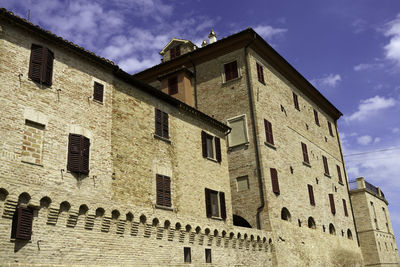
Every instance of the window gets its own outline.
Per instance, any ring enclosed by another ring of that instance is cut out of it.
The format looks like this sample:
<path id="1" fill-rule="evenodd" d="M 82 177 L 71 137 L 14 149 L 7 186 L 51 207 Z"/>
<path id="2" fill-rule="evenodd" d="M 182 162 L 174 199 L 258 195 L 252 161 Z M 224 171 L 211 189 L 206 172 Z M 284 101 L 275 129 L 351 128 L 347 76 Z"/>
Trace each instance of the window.
<path id="1" fill-rule="evenodd" d="M 338 175 L 339 183 L 343 184 L 342 176 L 340 166 L 337 165 L 337 169 Z"/>
<path id="2" fill-rule="evenodd" d="M 178 79 L 176 75 L 175 77 L 169 78 L 168 81 L 168 93 L 169 95 L 173 95 L 178 93 Z"/>
<path id="3" fill-rule="evenodd" d="M 307 146 L 307 145 L 301 142 L 302 151 L 303 155 L 303 162 L 309 164 L 310 164 L 308 155 Z"/>
<path id="4" fill-rule="evenodd" d="M 266 136 L 266 142 L 271 145 L 274 145 L 273 134 L 272 129 L 272 125 L 268 120 L 264 119 L 265 132 Z"/>
<path id="5" fill-rule="evenodd" d="M 187 263 L 191 263 L 191 248 L 189 247 L 184 247 L 184 262 Z"/>
<path id="6" fill-rule="evenodd" d="M 308 185 L 308 191 L 309 195 L 310 205 L 315 206 L 315 202 L 313 190 L 313 186 L 309 184 Z"/>
<path id="7" fill-rule="evenodd" d="M 295 108 L 300 111 L 298 100 L 298 98 L 297 94 L 293 93 L 293 99 Z"/>
<path id="8" fill-rule="evenodd" d="M 262 83 L 264 84 L 265 83 L 264 79 L 263 68 L 259 63 L 256 63 L 257 70 L 258 80 Z"/>
<path id="9" fill-rule="evenodd" d="M 170 49 L 170 59 L 173 59 L 181 55 L 181 51 L 180 46 L 181 45 L 176 46 Z"/>
<path id="10" fill-rule="evenodd" d="M 248 189 L 249 189 L 249 185 L 248 176 L 241 176 L 243 177 L 238 177 L 236 178 L 237 184 L 237 191 L 244 191 Z"/>
<path id="11" fill-rule="evenodd" d="M 322 156 L 324 168 L 324 174 L 328 176 L 329 176 L 329 168 L 327 158 L 324 156 Z"/>
<path id="12" fill-rule="evenodd" d="M 156 204 L 160 206 L 169 207 L 171 207 L 171 185 L 170 177 L 158 174 L 156 176 Z"/>
<path id="13" fill-rule="evenodd" d="M 270 168 L 271 179 L 272 187 L 273 192 L 278 195 L 280 194 L 279 184 L 277 170 L 274 168 Z"/>
<path id="14" fill-rule="evenodd" d="M 43 142 L 44 136 L 45 125 L 40 124 L 29 120 L 25 120 L 24 135 L 23 134 L 22 147 L 21 160 L 24 162 L 40 165 L 42 165 Z"/>
<path id="15" fill-rule="evenodd" d="M 32 230 L 33 215 L 33 211 L 31 208 L 25 207 L 17 207 L 14 213 L 13 220 L 12 218 L 12 223 L 11 238 L 13 238 L 23 240 L 31 240 Z"/>
<path id="16" fill-rule="evenodd" d="M 238 72 L 237 65 L 237 61 L 235 61 L 225 64 L 224 65 L 225 78 L 225 82 L 232 80 L 236 78 L 238 78 Z"/>
<path id="17" fill-rule="evenodd" d="M 84 136 L 76 134 L 69 134 L 68 158 L 67 169 L 68 171 L 83 174 L 89 174 L 89 160 L 90 140 Z"/>
<path id="18" fill-rule="evenodd" d="M 389 225 L 387 216 L 386 211 L 384 207 L 382 207 L 382 210 L 385 216 L 386 224 L 387 232 L 390 233 Z"/>
<path id="19" fill-rule="evenodd" d="M 228 119 L 228 126 L 232 129 L 228 136 L 228 139 L 229 147 L 232 147 L 248 143 L 247 124 L 245 115 L 243 115 L 230 119 Z"/>
<path id="20" fill-rule="evenodd" d="M 329 194 L 329 199 L 331 211 L 334 216 L 336 212 L 334 198 L 333 194 Z"/>
<path id="21" fill-rule="evenodd" d="M 222 218 L 224 221 L 226 218 L 226 214 L 225 197 L 224 192 L 220 192 L 206 188 L 205 189 L 205 194 L 206 210 L 206 214 L 208 218 Z"/>
<path id="22" fill-rule="evenodd" d="M 312 229 L 316 229 L 315 219 L 314 221 L 313 217 L 309 217 L 308 220 L 308 227 Z"/>
<path id="23" fill-rule="evenodd" d="M 353 239 L 351 230 L 349 228 L 347 231 L 347 238 L 351 240 Z"/>
<path id="24" fill-rule="evenodd" d="M 314 108 L 314 116 L 316 125 L 320 126 L 318 115 L 318 113 Z"/>
<path id="25" fill-rule="evenodd" d="M 36 44 L 32 44 L 31 49 L 30 61 L 28 77 L 32 80 L 38 83 L 43 84 L 50 86 L 52 85 L 52 77 L 53 67 L 54 53 L 47 48 Z"/>
<path id="26" fill-rule="evenodd" d="M 287 208 L 285 206 L 283 209 L 282 207 L 281 214 L 281 218 L 282 220 L 291 221 L 291 215 Z"/>
<path id="27" fill-rule="evenodd" d="M 168 114 L 158 109 L 156 109 L 155 112 L 155 133 L 156 135 L 164 138 L 169 139 L 169 123 L 168 118 L 169 118 Z"/>
<path id="28" fill-rule="evenodd" d="M 218 137 L 212 136 L 203 131 L 202 132 L 202 147 L 203 157 L 211 159 L 215 159 L 216 161 L 221 162 L 222 158 L 221 155 L 221 151 L 220 140 Z"/>
<path id="29" fill-rule="evenodd" d="M 212 263 L 211 250 L 211 249 L 206 248 L 205 251 L 205 257 L 206 263 Z"/>
<path id="30" fill-rule="evenodd" d="M 347 217 L 348 217 L 348 213 L 346 200 L 344 199 L 342 199 L 344 211 L 344 215 Z"/>
<path id="31" fill-rule="evenodd" d="M 326 122 L 328 123 L 328 127 L 330 135 L 333 137 L 334 135 L 333 134 L 332 125 L 330 121 Z"/>
<path id="32" fill-rule="evenodd" d="M 329 233 L 332 235 L 336 235 L 336 233 L 334 225 L 331 223 L 329 226 Z"/>
<path id="33" fill-rule="evenodd" d="M 93 99 L 102 103 L 103 102 L 104 86 L 104 85 L 97 82 L 94 82 L 94 88 L 93 95 Z"/>

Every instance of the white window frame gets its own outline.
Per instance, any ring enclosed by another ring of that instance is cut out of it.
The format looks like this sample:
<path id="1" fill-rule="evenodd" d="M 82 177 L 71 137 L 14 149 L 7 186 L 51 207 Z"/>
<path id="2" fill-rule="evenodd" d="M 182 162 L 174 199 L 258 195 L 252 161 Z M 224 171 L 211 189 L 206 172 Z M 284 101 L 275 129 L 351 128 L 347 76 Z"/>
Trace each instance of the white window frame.
<path id="1" fill-rule="evenodd" d="M 227 125 L 230 126 L 232 122 L 237 122 L 235 121 L 243 120 L 244 128 L 245 142 L 236 144 L 235 145 L 231 145 L 232 142 L 230 133 L 229 135 L 228 133 L 228 147 L 231 148 L 245 144 L 248 145 L 249 143 L 249 137 L 247 123 L 247 118 L 246 114 L 244 114 L 228 119 L 227 121 Z"/>
<path id="2" fill-rule="evenodd" d="M 215 192 L 213 189 L 210 193 L 211 212 L 211 218 L 215 219 L 219 219 L 223 218 L 221 216 L 221 210 L 220 195 L 220 191 L 216 191 L 217 192 L 216 194 L 217 202 L 218 214 L 216 215 L 213 214 L 212 207 L 212 199 L 211 195 Z"/>
<path id="3" fill-rule="evenodd" d="M 207 158 L 212 160 L 216 160 L 216 155 L 215 140 L 215 136 L 211 135 L 207 133 L 206 134 L 207 154 Z M 207 140 L 211 140 L 211 148 L 213 155 L 212 157 L 209 156 L 209 152 Z M 212 138 L 209 138 L 210 137 Z"/>

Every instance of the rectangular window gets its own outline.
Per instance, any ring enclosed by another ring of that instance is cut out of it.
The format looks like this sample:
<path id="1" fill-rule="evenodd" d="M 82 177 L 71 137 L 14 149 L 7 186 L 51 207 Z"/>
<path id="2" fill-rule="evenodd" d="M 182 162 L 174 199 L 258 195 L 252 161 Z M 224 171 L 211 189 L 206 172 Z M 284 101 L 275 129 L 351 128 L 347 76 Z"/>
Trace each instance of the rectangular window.
<path id="1" fill-rule="evenodd" d="M 347 217 L 348 217 L 348 213 L 346 200 L 344 199 L 342 199 L 344 211 L 344 215 Z"/>
<path id="2" fill-rule="evenodd" d="M 42 165 L 43 142 L 44 136 L 45 125 L 40 124 L 32 121 L 26 120 L 25 123 L 23 139 L 22 144 L 22 148 L 21 161 L 31 163 L 33 164 Z"/>
<path id="3" fill-rule="evenodd" d="M 32 230 L 33 215 L 33 211 L 31 208 L 25 207 L 17 207 L 14 214 L 12 221 L 12 222 L 11 238 L 13 238 L 21 240 L 31 240 Z"/>
<path id="4" fill-rule="evenodd" d="M 314 116 L 316 125 L 320 126 L 318 115 L 318 113 L 314 108 L 313 112 L 314 110 Z"/>
<path id="5" fill-rule="evenodd" d="M 221 151 L 220 139 L 217 137 L 210 135 L 203 131 L 201 135 L 202 139 L 202 149 L 203 157 L 211 159 L 215 159 L 216 161 L 221 162 L 222 158 Z"/>
<path id="6" fill-rule="evenodd" d="M 264 79 L 263 68 L 259 63 L 256 63 L 257 69 L 258 80 L 262 83 L 264 84 L 265 83 Z"/>
<path id="7" fill-rule="evenodd" d="M 53 69 L 54 53 L 47 48 L 36 44 L 32 44 L 31 51 L 29 69 L 28 77 L 33 81 L 50 86 L 52 85 L 52 77 Z"/>
<path id="8" fill-rule="evenodd" d="M 168 81 L 168 93 L 169 95 L 173 95 L 178 93 L 178 79 L 176 75 L 175 77 L 169 78 Z"/>
<path id="9" fill-rule="evenodd" d="M 303 155 L 303 161 L 308 164 L 310 164 L 308 155 L 307 146 L 307 145 L 301 142 L 302 151 Z"/>
<path id="10" fill-rule="evenodd" d="M 156 204 L 158 205 L 167 207 L 171 207 L 171 184 L 170 177 L 158 174 L 156 176 Z"/>
<path id="11" fill-rule="evenodd" d="M 155 112 L 155 133 L 156 135 L 164 138 L 169 139 L 169 118 L 168 114 L 158 109 L 156 109 Z"/>
<path id="12" fill-rule="evenodd" d="M 309 195 L 310 205 L 315 206 L 315 202 L 313 190 L 313 186 L 309 184 L 308 185 L 308 191 Z"/>
<path id="13" fill-rule="evenodd" d="M 280 193 L 278 177 L 277 170 L 274 168 L 270 168 L 271 181 L 272 185 L 272 189 L 275 194 L 279 195 Z"/>
<path id="14" fill-rule="evenodd" d="M 211 250 L 211 249 L 206 248 L 205 251 L 205 257 L 206 263 L 212 263 Z"/>
<path id="15" fill-rule="evenodd" d="M 298 98 L 297 94 L 293 93 L 293 99 L 295 108 L 300 111 L 298 100 Z"/>
<path id="16" fill-rule="evenodd" d="M 238 177 L 236 178 L 237 184 L 237 189 L 238 193 L 240 191 L 244 191 L 249 189 L 249 185 L 248 176 L 241 176 L 243 177 Z"/>
<path id="17" fill-rule="evenodd" d="M 329 194 L 329 198 L 330 206 L 332 214 L 336 215 L 335 214 L 336 212 L 334 198 L 333 194 Z"/>
<path id="18" fill-rule="evenodd" d="M 176 46 L 170 49 L 170 59 L 173 59 L 181 55 L 181 50 L 179 45 L 177 46 Z"/>
<path id="19" fill-rule="evenodd" d="M 327 158 L 324 156 L 322 156 L 324 168 L 324 174 L 328 176 L 329 176 L 329 170 Z"/>
<path id="20" fill-rule="evenodd" d="M 266 136 L 266 142 L 269 144 L 274 145 L 273 134 L 272 129 L 272 125 L 268 120 L 264 119 L 265 132 Z"/>
<path id="21" fill-rule="evenodd" d="M 332 128 L 332 125 L 330 121 L 326 122 L 328 123 L 328 127 L 330 135 L 333 137 L 334 136 Z"/>
<path id="22" fill-rule="evenodd" d="M 224 65 L 225 78 L 225 82 L 229 81 L 238 77 L 238 74 L 237 63 L 238 62 L 235 61 L 225 64 Z"/>
<path id="23" fill-rule="evenodd" d="M 103 102 L 104 86 L 104 85 L 97 82 L 94 82 L 93 99 L 102 103 Z"/>
<path id="24" fill-rule="evenodd" d="M 184 247 L 184 262 L 187 263 L 191 263 L 191 248 L 189 247 Z"/>
<path id="25" fill-rule="evenodd" d="M 207 217 L 210 218 L 214 217 L 215 218 L 222 218 L 224 221 L 226 218 L 226 212 L 225 197 L 224 192 L 220 192 L 206 188 L 205 187 L 206 213 Z"/>
<path id="26" fill-rule="evenodd" d="M 232 147 L 248 143 L 247 124 L 245 115 L 243 115 L 230 119 L 228 119 L 228 126 L 232 129 L 228 136 L 229 147 Z"/>
<path id="27" fill-rule="evenodd" d="M 71 172 L 83 174 L 88 175 L 89 173 L 89 160 L 90 140 L 84 136 L 76 134 L 69 133 L 68 157 L 67 170 Z"/>
<path id="28" fill-rule="evenodd" d="M 338 178 L 339 182 L 339 183 L 343 184 L 342 176 L 340 167 L 337 165 Z"/>

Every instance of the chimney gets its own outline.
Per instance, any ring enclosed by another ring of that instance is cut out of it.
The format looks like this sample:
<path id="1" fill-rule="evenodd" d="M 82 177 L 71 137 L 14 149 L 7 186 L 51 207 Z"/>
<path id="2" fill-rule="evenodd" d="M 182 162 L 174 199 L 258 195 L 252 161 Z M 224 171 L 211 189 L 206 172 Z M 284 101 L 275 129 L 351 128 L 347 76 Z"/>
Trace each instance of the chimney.
<path id="1" fill-rule="evenodd" d="M 202 48 L 203 47 L 207 45 L 207 41 L 205 40 L 203 40 L 203 42 L 201 44 Z"/>
<path id="2" fill-rule="evenodd" d="M 214 31 L 213 30 L 212 28 L 208 37 L 209 39 L 209 43 L 211 44 L 217 41 L 217 37 Z"/>

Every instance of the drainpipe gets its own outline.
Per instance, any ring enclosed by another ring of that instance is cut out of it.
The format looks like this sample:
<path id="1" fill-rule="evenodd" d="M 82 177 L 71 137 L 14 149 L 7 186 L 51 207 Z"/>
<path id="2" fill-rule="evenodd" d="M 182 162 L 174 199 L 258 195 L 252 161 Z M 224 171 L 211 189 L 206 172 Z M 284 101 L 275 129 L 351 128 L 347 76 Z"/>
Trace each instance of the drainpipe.
<path id="1" fill-rule="evenodd" d="M 194 77 L 194 86 L 193 84 L 194 91 L 194 106 L 197 110 L 198 109 L 197 94 L 197 77 L 196 66 L 192 60 L 191 55 L 190 57 L 190 54 L 188 58 L 193 67 Z"/>
<path id="2" fill-rule="evenodd" d="M 350 204 L 351 211 L 353 218 L 353 220 L 354 228 L 356 232 L 355 234 L 357 238 L 357 242 L 359 247 L 360 247 L 360 243 L 358 235 L 357 227 L 356 227 L 354 214 L 352 202 L 349 189 L 350 190 L 348 182 L 347 172 L 345 166 L 344 158 L 342 150 L 341 143 L 339 137 L 337 123 L 337 119 L 335 122 L 335 127 L 337 139 L 339 145 L 342 162 L 343 169 L 346 181 L 347 190 Z"/>
<path id="3" fill-rule="evenodd" d="M 251 86 L 249 69 L 248 62 L 248 48 L 251 43 L 256 39 L 256 35 L 254 34 L 253 40 L 250 41 L 244 48 L 245 59 L 246 77 L 249 97 L 250 113 L 251 118 L 252 122 L 252 127 L 254 143 L 255 148 L 256 164 L 258 179 L 259 186 L 260 202 L 261 205 L 257 208 L 256 223 L 257 221 L 257 229 L 261 229 L 261 220 L 260 215 L 265 205 L 265 202 L 263 186 L 263 180 L 261 172 L 261 163 L 259 153 L 259 147 L 256 129 L 256 123 L 254 107 L 253 94 Z"/>

